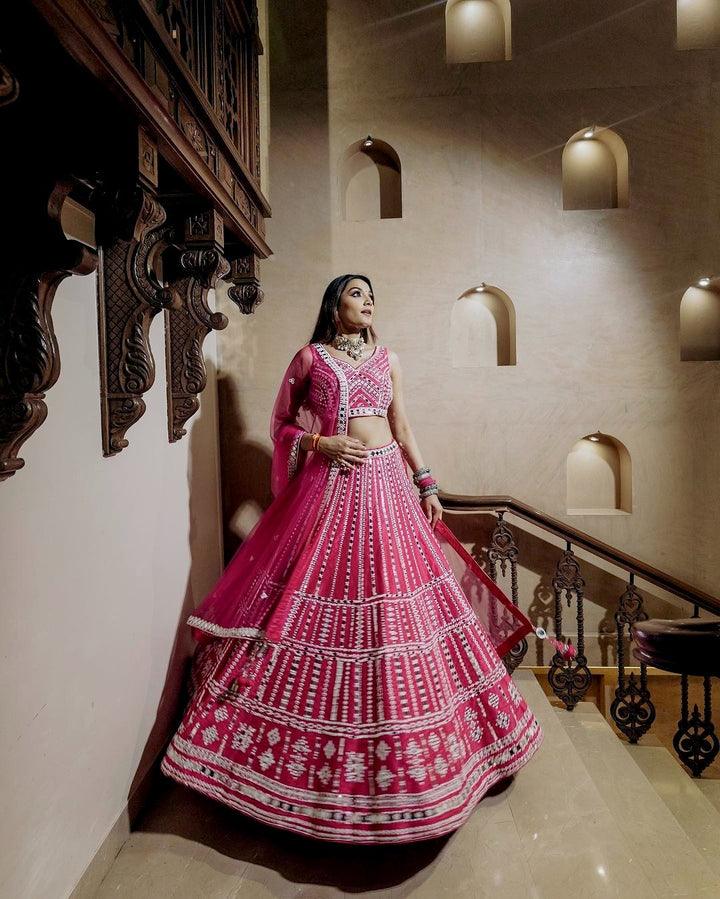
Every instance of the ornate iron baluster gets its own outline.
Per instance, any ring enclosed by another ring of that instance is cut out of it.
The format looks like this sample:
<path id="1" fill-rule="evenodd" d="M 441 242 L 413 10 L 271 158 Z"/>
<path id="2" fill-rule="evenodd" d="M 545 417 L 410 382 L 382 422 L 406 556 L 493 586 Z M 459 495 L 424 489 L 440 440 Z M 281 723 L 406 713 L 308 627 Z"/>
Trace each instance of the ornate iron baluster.
<path id="1" fill-rule="evenodd" d="M 617 627 L 618 685 L 610 710 L 611 715 L 619 730 L 634 744 L 649 730 L 656 716 L 656 711 L 651 699 L 647 684 L 647 666 L 641 662 L 639 684 L 633 671 L 626 679 L 625 664 L 625 627 L 629 628 L 633 623 L 646 620 L 648 616 L 643 607 L 643 598 L 634 585 L 634 574 L 631 573 L 628 586 L 620 598 L 618 611 L 614 615 Z"/>
<path id="2" fill-rule="evenodd" d="M 704 715 L 701 719 L 698 705 L 695 703 L 692 715 L 688 714 L 689 707 L 688 696 L 688 676 L 683 673 L 681 681 L 681 719 L 678 723 L 678 730 L 673 739 L 673 745 L 680 759 L 691 771 L 694 777 L 700 777 L 702 772 L 713 762 L 720 750 L 720 746 L 711 717 L 711 684 L 709 675 L 704 677 Z"/>
<path id="3" fill-rule="evenodd" d="M 552 584 L 555 595 L 555 635 L 558 640 L 564 640 L 562 633 L 562 600 L 564 594 L 569 608 L 574 594 L 576 601 L 578 636 L 577 656 L 568 662 L 557 652 L 553 657 L 548 674 L 548 680 L 555 694 L 565 705 L 569 711 L 582 699 L 590 687 L 591 677 L 584 652 L 584 621 L 583 598 L 585 582 L 580 575 L 580 567 L 568 541 L 567 547 L 560 558 Z"/>
<path id="4" fill-rule="evenodd" d="M 490 547 L 487 552 L 490 574 L 493 581 L 497 583 L 497 567 L 499 562 L 501 574 L 505 577 L 509 565 L 511 581 L 511 598 L 514 605 L 518 607 L 518 589 L 517 566 L 518 550 L 512 533 L 504 519 L 504 512 L 498 511 L 498 519 L 492 534 Z M 504 655 L 503 661 L 507 670 L 511 674 L 522 662 L 527 652 L 528 646 L 527 640 L 523 638 Z"/>

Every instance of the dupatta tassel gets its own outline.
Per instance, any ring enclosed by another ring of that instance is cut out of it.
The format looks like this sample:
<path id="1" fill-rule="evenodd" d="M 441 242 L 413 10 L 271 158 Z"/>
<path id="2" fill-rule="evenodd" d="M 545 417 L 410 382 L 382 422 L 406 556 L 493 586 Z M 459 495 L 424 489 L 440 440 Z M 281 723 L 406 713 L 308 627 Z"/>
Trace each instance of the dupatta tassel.
<path id="1" fill-rule="evenodd" d="M 571 641 L 563 642 L 553 638 L 548 635 L 544 628 L 540 627 L 535 627 L 534 632 L 539 639 L 547 640 L 550 645 L 554 647 L 561 656 L 564 661 L 570 661 L 577 656 L 577 650 Z"/>

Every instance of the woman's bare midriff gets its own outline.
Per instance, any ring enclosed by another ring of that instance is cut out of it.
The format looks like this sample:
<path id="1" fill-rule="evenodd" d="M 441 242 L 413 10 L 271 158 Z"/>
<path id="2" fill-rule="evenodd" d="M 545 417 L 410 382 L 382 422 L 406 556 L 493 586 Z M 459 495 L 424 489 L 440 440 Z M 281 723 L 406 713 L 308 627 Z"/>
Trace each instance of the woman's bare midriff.
<path id="1" fill-rule="evenodd" d="M 379 416 L 350 417 L 348 425 L 348 436 L 359 440 L 364 443 L 367 449 L 372 449 L 384 446 L 392 442 L 394 438 L 387 419 Z"/>

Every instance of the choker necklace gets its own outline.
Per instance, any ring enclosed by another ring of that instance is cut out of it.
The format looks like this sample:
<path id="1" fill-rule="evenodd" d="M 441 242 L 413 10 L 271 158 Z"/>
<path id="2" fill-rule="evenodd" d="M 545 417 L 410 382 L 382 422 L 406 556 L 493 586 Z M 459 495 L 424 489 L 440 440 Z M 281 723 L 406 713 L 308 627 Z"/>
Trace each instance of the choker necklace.
<path id="1" fill-rule="evenodd" d="M 363 356 L 366 344 L 361 333 L 356 336 L 340 335 L 336 336 L 332 343 L 335 348 L 348 354 L 354 361 L 359 361 Z"/>

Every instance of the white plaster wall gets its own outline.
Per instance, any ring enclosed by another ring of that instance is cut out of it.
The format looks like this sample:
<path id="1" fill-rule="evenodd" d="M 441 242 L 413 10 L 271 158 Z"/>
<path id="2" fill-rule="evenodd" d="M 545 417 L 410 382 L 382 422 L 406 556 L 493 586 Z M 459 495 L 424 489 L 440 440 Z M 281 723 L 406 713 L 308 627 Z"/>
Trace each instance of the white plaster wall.
<path id="1" fill-rule="evenodd" d="M 640 5 L 621 0 L 589 4 L 579 0 L 519 0 L 513 3 L 513 61 L 479 66 L 445 65 L 443 5 L 392 1 L 376 4 L 339 0 L 332 4 L 312 3 L 302 9 L 313 26 L 297 27 L 291 2 L 274 4 L 272 39 L 284 52 L 271 58 L 273 84 L 270 195 L 275 210 L 267 235 L 276 256 L 261 266 L 266 304 L 222 338 L 226 374 L 244 411 L 244 437 L 268 449 L 267 424 L 273 396 L 288 358 L 309 336 L 325 284 L 340 271 L 365 271 L 373 278 L 377 299 L 376 326 L 382 340 L 398 352 L 405 368 L 408 406 L 420 444 L 443 489 L 459 494 L 510 494 L 711 593 L 718 594 L 720 497 L 720 365 L 679 362 L 679 302 L 687 287 L 703 274 L 720 271 L 720 113 L 720 56 L 717 52 L 685 53 L 674 50 L 675 4 L 670 0 Z M 570 135 L 596 121 L 619 132 L 630 153 L 630 193 L 628 209 L 562 211 L 561 152 Z M 517 366 L 453 369 L 449 352 L 452 304 L 464 291 L 486 280 L 509 294 L 517 313 Z M 632 515 L 574 516 L 566 515 L 566 458 L 576 440 L 599 429 L 627 446 L 633 463 Z M 346 147 L 368 134 L 391 143 L 402 159 L 404 218 L 372 222 L 342 221 L 339 164 Z"/>
<path id="2" fill-rule="evenodd" d="M 146 774 L 167 737 L 177 707 L 181 676 L 188 648 L 184 619 L 188 609 L 203 597 L 218 575 L 221 563 L 217 437 L 213 334 L 204 344 L 210 358 L 210 381 L 187 437 L 172 446 L 167 443 L 162 315 L 155 318 L 150 335 L 157 365 L 156 383 L 146 396 L 147 413 L 127 434 L 131 445 L 115 458 L 102 458 L 94 276 L 66 280 L 57 291 L 53 313 L 62 361 L 61 376 L 47 396 L 48 420 L 21 449 L 26 467 L 0 486 L 0 567 L 2 578 L 0 680 L 4 684 L 0 749 L 3 765 L 2 814 L 0 818 L 0 896 L 16 899 L 59 899 L 68 895 L 124 808 L 130 794 Z"/>

